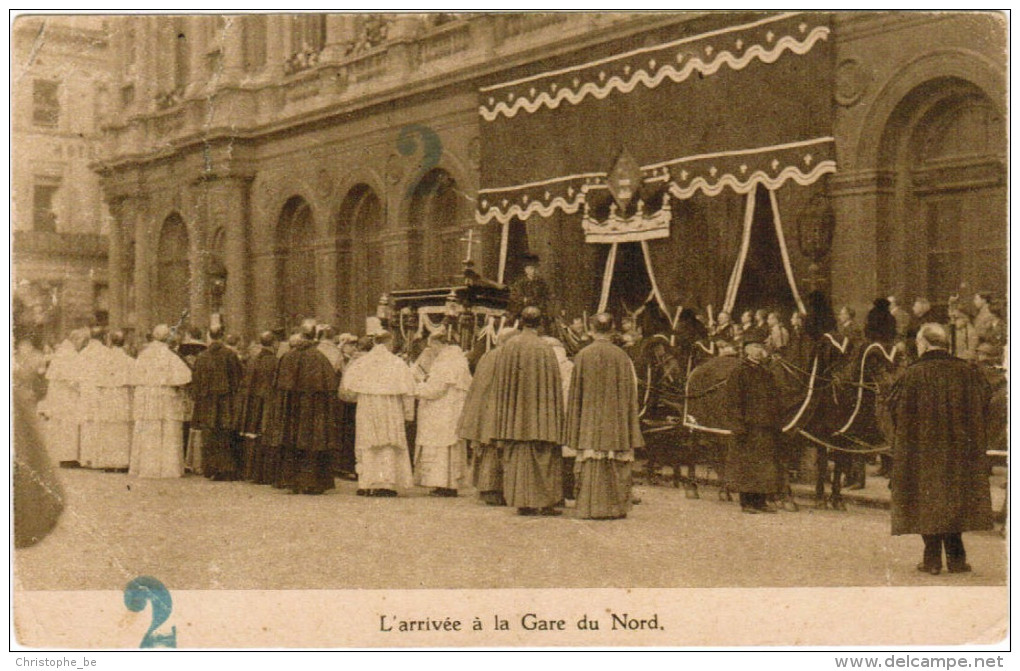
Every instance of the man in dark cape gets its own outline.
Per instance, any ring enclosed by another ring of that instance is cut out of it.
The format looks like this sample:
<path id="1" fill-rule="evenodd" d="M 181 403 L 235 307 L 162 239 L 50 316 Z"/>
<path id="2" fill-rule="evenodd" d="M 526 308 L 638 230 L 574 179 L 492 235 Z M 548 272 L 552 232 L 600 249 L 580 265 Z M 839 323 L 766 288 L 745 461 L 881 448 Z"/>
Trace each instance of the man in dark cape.
<path id="1" fill-rule="evenodd" d="M 262 445 L 262 428 L 263 416 L 266 412 L 272 399 L 274 378 L 278 361 L 275 352 L 276 339 L 272 332 L 266 331 L 260 335 L 258 350 L 248 359 L 238 399 L 238 406 L 236 430 L 241 441 L 243 458 L 243 479 L 263 484 L 267 483 L 264 453 Z"/>
<path id="2" fill-rule="evenodd" d="M 563 393 L 558 362 L 552 348 L 540 338 L 537 331 L 542 319 L 541 311 L 532 305 L 521 312 L 522 332 L 504 345 L 496 361 L 493 394 L 495 409 L 495 428 L 492 437 L 503 448 L 504 480 L 504 496 L 508 506 L 517 507 L 520 515 L 558 515 L 555 505 L 562 498 L 562 459 Z"/>
<path id="3" fill-rule="evenodd" d="M 892 535 L 921 534 L 924 541 L 924 556 L 917 570 L 937 575 L 942 569 L 942 550 L 945 549 L 947 569 L 951 573 L 970 572 L 961 532 L 992 529 L 992 520 L 986 451 L 986 418 L 989 396 L 988 384 L 977 367 L 948 354 L 948 335 L 940 324 L 921 325 L 916 341 L 920 358 L 909 366 L 891 392 L 890 405 L 895 430 L 893 443 L 894 457 L 890 485 L 892 492 Z"/>
<path id="4" fill-rule="evenodd" d="M 234 439 L 236 395 L 240 387 L 243 371 L 237 355 L 223 343 L 223 329 L 211 329 L 209 334 L 211 341 L 210 345 L 198 354 L 195 360 L 191 390 L 194 400 L 192 425 L 202 432 L 203 446 L 203 472 L 206 477 L 219 481 L 228 481 L 240 478 L 239 460 Z"/>
<path id="5" fill-rule="evenodd" d="M 300 338 L 294 340 L 293 347 L 280 361 L 275 382 L 275 397 L 271 431 L 273 442 L 277 443 L 281 451 L 274 486 L 285 488 L 296 494 L 321 494 L 335 486 L 331 469 L 340 446 L 339 400 L 337 393 L 339 382 L 337 373 L 325 355 L 315 347 L 314 322 L 307 322 L 302 326 Z"/>
<path id="6" fill-rule="evenodd" d="M 733 432 L 727 454 L 725 470 L 725 478 L 731 489 L 738 491 L 742 511 L 746 513 L 776 512 L 767 503 L 768 496 L 780 493 L 783 487 L 783 473 L 784 463 L 781 441 L 783 407 L 780 402 L 780 393 L 772 373 L 765 365 L 768 355 L 761 341 L 748 338 L 743 343 L 746 356 L 727 380 L 726 387 Z"/>
<path id="7" fill-rule="evenodd" d="M 263 477 L 265 483 L 281 489 L 287 487 L 292 474 L 291 464 L 285 463 L 283 446 L 285 433 L 288 429 L 288 411 L 291 393 L 280 386 L 279 382 L 286 379 L 291 386 L 296 375 L 300 358 L 298 348 L 303 339 L 300 333 L 294 333 L 277 348 L 276 354 L 278 361 L 272 384 L 273 389 L 268 409 L 263 412 L 262 427 Z M 286 345 L 286 351 L 281 353 Z"/>
<path id="8" fill-rule="evenodd" d="M 578 353 L 574 363 L 566 420 L 566 446 L 576 451 L 576 515 L 588 519 L 620 519 L 626 516 L 631 504 L 631 470 L 635 449 L 644 446 L 638 414 L 637 381 L 633 364 L 625 352 L 609 341 L 613 324 L 611 315 L 603 313 L 594 318 L 594 341 Z"/>
<path id="9" fill-rule="evenodd" d="M 497 357 L 503 345 L 519 333 L 516 329 L 504 328 L 496 336 L 496 346 L 479 359 L 458 426 L 458 437 L 469 442 L 472 449 L 472 484 L 478 490 L 480 498 L 488 505 L 506 505 L 503 493 L 503 472 L 501 451 L 493 439 L 495 427 L 495 407 L 492 401 Z"/>

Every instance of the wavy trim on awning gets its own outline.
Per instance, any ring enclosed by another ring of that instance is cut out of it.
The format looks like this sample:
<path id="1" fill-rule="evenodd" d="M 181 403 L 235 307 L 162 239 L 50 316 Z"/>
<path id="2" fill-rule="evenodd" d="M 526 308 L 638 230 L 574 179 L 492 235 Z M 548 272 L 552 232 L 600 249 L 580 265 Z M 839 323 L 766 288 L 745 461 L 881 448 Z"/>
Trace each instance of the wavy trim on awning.
<path id="1" fill-rule="evenodd" d="M 677 199 L 687 199 L 699 192 L 715 197 L 728 188 L 739 194 L 750 193 L 760 183 L 773 192 L 791 180 L 802 186 L 811 185 L 824 175 L 836 172 L 837 166 L 834 157 L 834 141 L 831 136 L 754 149 L 705 154 L 662 162 L 642 167 L 645 182 L 665 181 L 669 193 Z M 586 173 L 522 185 L 479 190 L 479 208 L 475 215 L 478 224 L 487 224 L 494 221 L 505 224 L 515 217 L 523 221 L 535 214 L 547 219 L 558 211 L 574 215 L 584 204 L 589 190 L 606 188 L 607 173 Z"/>
<path id="2" fill-rule="evenodd" d="M 712 76 L 725 66 L 736 71 L 741 70 L 757 59 L 771 65 L 785 52 L 805 55 L 820 41 L 828 39 L 831 31 L 827 25 L 813 25 L 816 16 L 791 13 L 678 40 L 663 45 L 638 50 L 568 68 L 561 69 L 480 89 L 482 93 L 490 94 L 479 108 L 479 114 L 488 123 L 502 116 L 512 118 L 522 111 L 530 114 L 544 108 L 555 109 L 565 102 L 576 106 L 590 96 L 599 101 L 613 93 L 630 93 L 640 84 L 651 90 L 668 80 L 679 84 L 694 75 Z M 692 43 L 705 42 L 697 47 L 704 56 L 692 54 Z M 767 26 L 787 33 L 780 36 L 771 29 L 763 33 L 762 28 Z M 570 77 L 565 81 L 541 82 L 563 76 Z M 644 60 L 652 52 L 661 58 Z M 731 40 L 732 35 L 742 31 L 746 34 Z M 656 53 L 674 49 L 676 53 L 664 54 Z M 782 26 L 771 25 L 786 21 Z M 792 19 L 802 17 L 799 23 Z M 497 95 L 507 100 L 498 100 Z M 502 91 L 522 87 L 518 90 Z"/>

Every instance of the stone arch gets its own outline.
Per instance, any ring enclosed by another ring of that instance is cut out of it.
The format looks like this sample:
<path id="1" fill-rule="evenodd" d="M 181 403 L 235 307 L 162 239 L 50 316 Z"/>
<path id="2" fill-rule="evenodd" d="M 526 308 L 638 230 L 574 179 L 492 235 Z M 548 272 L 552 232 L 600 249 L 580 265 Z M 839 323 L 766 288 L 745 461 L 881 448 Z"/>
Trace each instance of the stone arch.
<path id="1" fill-rule="evenodd" d="M 1001 99 L 973 79 L 959 76 L 951 70 L 921 81 L 902 94 L 878 131 L 874 165 L 891 186 L 880 194 L 880 212 L 886 213 L 876 221 L 876 246 L 886 252 L 878 256 L 878 285 L 908 301 L 921 295 L 929 298 L 942 318 L 950 295 L 980 289 L 1005 292 L 1008 218 L 1006 203 L 1006 131 Z"/>
<path id="2" fill-rule="evenodd" d="M 277 311 L 279 322 L 288 329 L 298 324 L 302 318 L 314 317 L 316 313 L 315 220 L 311 206 L 306 199 L 298 195 L 294 195 L 287 199 L 280 210 L 276 228 L 275 245 L 278 254 L 277 275 Z"/>
<path id="3" fill-rule="evenodd" d="M 361 182 L 351 186 L 346 192 L 336 212 L 332 226 L 336 234 L 336 303 L 339 323 L 348 330 L 359 331 L 363 328 L 364 316 L 375 313 L 375 307 L 384 289 L 386 272 L 380 237 L 385 225 L 385 209 L 381 195 L 368 183 Z"/>
<path id="4" fill-rule="evenodd" d="M 409 276 L 412 286 L 441 286 L 450 282 L 452 276 L 461 270 L 459 260 L 464 256 L 457 253 L 465 208 L 458 183 L 446 169 L 436 167 L 424 174 L 410 195 L 407 216 L 407 226 L 415 231 L 412 248 L 409 252 Z"/>
<path id="5" fill-rule="evenodd" d="M 190 278 L 191 270 L 189 233 L 186 224 L 180 214 L 175 211 L 166 216 L 160 227 L 156 247 L 156 290 L 153 296 L 153 317 L 156 323 L 176 324 L 181 317 L 182 312 L 190 307 Z"/>
<path id="6" fill-rule="evenodd" d="M 1005 72 L 992 61 L 975 52 L 961 49 L 932 51 L 915 59 L 903 68 L 882 87 L 868 111 L 861 127 L 865 130 L 858 142 L 855 153 L 855 165 L 863 169 L 878 165 L 884 133 L 870 132 L 866 129 L 888 129 L 894 113 L 908 94 L 929 81 L 949 77 L 967 81 L 981 89 L 1002 115 L 1006 113 L 1005 84 Z"/>

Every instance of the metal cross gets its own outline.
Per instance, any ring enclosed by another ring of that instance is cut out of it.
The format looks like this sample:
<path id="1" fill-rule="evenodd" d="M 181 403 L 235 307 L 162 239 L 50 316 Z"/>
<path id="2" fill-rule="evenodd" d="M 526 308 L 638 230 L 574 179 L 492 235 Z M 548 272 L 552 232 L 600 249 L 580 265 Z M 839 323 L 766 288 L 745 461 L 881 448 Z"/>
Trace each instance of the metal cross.
<path id="1" fill-rule="evenodd" d="M 460 241 L 467 243 L 467 252 L 466 261 L 472 261 L 472 248 L 474 244 L 481 244 L 481 240 L 476 240 L 473 235 L 473 229 L 469 229 L 467 236 L 460 238 Z"/>

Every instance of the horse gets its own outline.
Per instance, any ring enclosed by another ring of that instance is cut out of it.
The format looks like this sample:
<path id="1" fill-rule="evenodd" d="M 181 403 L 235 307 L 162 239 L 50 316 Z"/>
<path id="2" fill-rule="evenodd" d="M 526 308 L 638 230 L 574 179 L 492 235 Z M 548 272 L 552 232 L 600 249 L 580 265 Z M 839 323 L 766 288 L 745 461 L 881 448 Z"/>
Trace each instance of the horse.
<path id="1" fill-rule="evenodd" d="M 841 492 L 841 479 L 852 455 L 881 450 L 885 435 L 880 408 L 883 388 L 888 389 L 895 352 L 877 343 L 859 349 L 846 339 L 826 334 L 814 344 L 808 361 L 796 362 L 774 355 L 767 364 L 777 383 L 780 404 L 783 409 L 783 437 L 788 451 L 798 445 L 811 444 L 817 452 L 816 505 L 821 508 L 828 503 L 835 510 L 845 510 Z M 692 369 L 685 385 L 683 413 L 683 426 L 693 434 L 714 437 L 716 442 L 731 434 L 729 412 L 723 390 L 727 377 L 740 361 L 731 356 L 710 360 Z M 834 462 L 831 496 L 826 500 L 825 489 L 830 459 Z"/>

